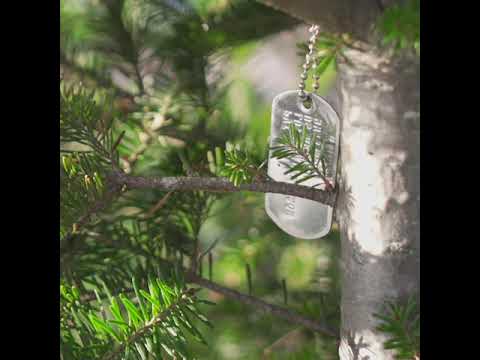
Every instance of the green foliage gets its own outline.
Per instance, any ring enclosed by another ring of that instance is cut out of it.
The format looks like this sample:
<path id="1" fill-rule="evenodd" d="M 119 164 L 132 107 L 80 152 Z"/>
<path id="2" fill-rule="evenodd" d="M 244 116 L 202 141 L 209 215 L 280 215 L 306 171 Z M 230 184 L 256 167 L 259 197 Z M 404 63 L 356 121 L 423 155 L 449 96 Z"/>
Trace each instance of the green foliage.
<path id="1" fill-rule="evenodd" d="M 105 187 L 107 172 L 118 159 L 115 149 L 115 145 L 111 122 L 104 115 L 110 101 L 107 97 L 102 99 L 97 103 L 95 99 L 96 93 L 88 90 L 81 86 L 68 86 L 62 83 L 60 94 L 60 125 L 61 167 L 60 172 L 61 224 L 60 233 L 63 238 L 68 232 L 75 232 L 77 224 L 83 217 L 88 215 L 89 209 L 102 201 L 106 201 L 106 192 Z"/>
<path id="2" fill-rule="evenodd" d="M 95 98 L 97 94 L 94 90 L 89 90 L 83 86 L 79 85 L 68 85 L 62 82 L 60 93 L 60 144 L 62 145 L 74 143 L 83 145 L 86 147 L 85 151 L 95 151 L 104 161 L 110 161 L 110 154 L 113 149 L 113 141 L 111 128 L 112 122 L 108 118 L 104 116 L 110 105 L 112 99 L 105 97 L 98 102 Z M 63 148 L 62 151 L 66 152 L 68 149 Z"/>
<path id="3" fill-rule="evenodd" d="M 383 35 L 383 44 L 385 45 L 392 44 L 396 50 L 412 48 L 420 55 L 420 0 L 410 0 L 402 4 L 394 4 L 385 10 L 378 22 L 378 28 Z"/>
<path id="4" fill-rule="evenodd" d="M 176 274 L 169 282 L 158 279 L 149 279 L 143 289 L 135 278 L 131 282 L 130 295 L 123 293 L 113 296 L 105 285 L 102 291 L 95 290 L 93 298 L 82 296 L 76 287 L 65 284 L 60 285 L 61 301 L 60 307 L 61 319 L 61 355 L 63 359 L 92 359 L 96 358 L 109 359 L 134 359 L 161 358 L 165 357 L 187 359 L 193 358 L 186 346 L 186 336 L 187 331 L 197 341 L 206 344 L 205 340 L 192 320 L 194 318 L 207 325 L 212 326 L 198 309 L 198 305 L 203 302 L 194 295 L 198 290 L 185 288 L 182 278 Z"/>
<path id="5" fill-rule="evenodd" d="M 61 207 L 61 237 L 65 236 L 68 231 L 76 232 L 76 223 L 85 215 L 86 215 L 91 207 L 105 197 L 105 176 L 102 165 L 103 165 L 95 155 L 82 153 L 72 153 L 62 156 L 63 169 L 61 171 L 60 193 Z"/>
<path id="6" fill-rule="evenodd" d="M 128 288 L 128 280 L 133 276 L 145 280 L 155 273 L 166 273 L 175 264 L 182 264 L 182 255 L 193 256 L 192 246 L 208 211 L 209 201 L 215 197 L 201 192 L 178 195 L 174 212 L 172 206 L 154 210 L 157 216 L 164 216 L 170 220 L 163 227 L 152 219 L 150 205 L 144 208 L 140 217 L 118 213 L 119 208 L 124 208 L 131 201 L 138 206 L 138 199 L 124 199 L 123 203 L 116 201 L 112 209 L 116 217 L 114 221 L 91 222 L 91 213 L 104 209 L 105 202 L 112 200 L 107 183 L 109 173 L 117 166 L 119 157 L 116 149 L 122 140 L 123 132 L 114 142 L 114 121 L 107 123 L 103 120 L 105 107 L 97 105 L 95 94 L 80 87 L 61 88 L 61 190 L 61 266 L 63 280 L 76 285 L 69 288 L 63 284 L 61 289 L 63 310 L 69 314 L 62 317 L 62 355 L 64 359 L 82 359 L 111 358 L 117 353 L 125 359 L 146 359 L 149 355 L 192 358 L 186 347 L 187 340 L 183 332 L 188 331 L 193 338 L 205 344 L 204 338 L 189 318 L 188 312 L 206 323 L 206 318 L 197 312 L 192 291 L 182 292 L 178 280 L 172 288 L 161 282 L 149 282 L 150 296 L 142 290 L 137 291 L 134 283 L 136 298 L 129 298 L 120 290 Z M 121 294 L 113 299 L 109 294 L 110 306 L 107 310 L 99 294 L 104 283 Z M 81 302 L 80 291 L 92 290 L 97 294 L 97 304 Z M 160 255 L 172 263 L 168 266 L 155 266 Z M 79 229 L 79 224 L 89 222 L 89 229 Z M 143 302 L 152 307 L 150 311 L 145 310 Z M 118 304 L 123 304 L 124 313 L 120 312 Z"/>
<path id="7" fill-rule="evenodd" d="M 300 129 L 292 123 L 280 135 L 275 141 L 275 145 L 271 147 L 272 157 L 279 159 L 289 159 L 288 168 L 284 174 L 292 174 L 291 178 L 296 184 L 300 184 L 319 176 L 322 182 L 311 186 L 313 187 L 324 185 L 328 189 L 332 189 L 331 178 L 331 169 L 332 158 L 331 147 L 333 144 L 331 138 L 334 134 L 335 130 L 331 124 L 324 122 L 327 124 L 321 135 L 317 137 L 317 133 L 310 130 L 305 125 Z"/>
<path id="8" fill-rule="evenodd" d="M 215 147 L 215 153 L 213 153 L 210 149 L 207 153 L 207 158 L 208 162 L 209 170 L 211 173 L 216 175 L 221 176 L 223 169 L 225 165 L 224 155 L 224 151 L 219 147 Z"/>
<path id="9" fill-rule="evenodd" d="M 240 145 L 233 146 L 227 142 L 225 153 L 225 163 L 223 168 L 221 174 L 226 177 L 236 186 L 237 186 L 243 183 L 247 183 L 252 181 L 257 171 L 257 167 L 253 165 L 252 161 L 247 150 L 241 149 Z"/>
<path id="10" fill-rule="evenodd" d="M 250 194 L 224 195 L 200 191 L 188 192 L 166 192 L 155 189 L 128 189 L 112 183 L 112 171 L 123 171 L 127 174 L 149 176 L 223 176 L 237 185 L 264 177 L 263 165 L 256 165 L 264 160 L 269 111 L 269 104 L 260 103 L 253 90 L 240 87 L 239 92 L 249 91 L 248 114 L 232 111 L 231 104 L 235 99 L 221 75 L 213 77 L 211 68 L 216 62 L 249 55 L 247 50 L 264 36 L 295 25 L 297 21 L 259 4 L 245 1 L 205 2 L 198 8 L 186 0 L 97 1 L 61 0 L 61 50 L 62 78 L 60 100 L 60 124 L 61 226 L 60 230 L 61 298 L 61 351 L 63 359 L 97 359 L 106 357 L 118 350 L 119 359 L 167 358 L 214 356 L 215 349 L 204 346 L 205 333 L 202 324 L 207 319 L 188 310 L 202 303 L 184 284 L 181 272 L 192 269 L 192 264 L 207 253 L 214 261 L 213 270 L 216 275 L 233 265 L 228 256 L 217 259 L 221 245 L 209 227 L 232 227 L 231 233 L 222 237 L 223 242 L 235 242 L 255 225 L 263 228 L 261 235 L 254 235 L 250 244 L 240 246 L 235 259 L 244 278 L 246 260 L 251 266 L 252 291 L 270 295 L 277 288 L 270 286 L 276 279 L 268 277 L 261 281 L 256 273 L 258 261 L 269 267 L 271 260 L 263 249 L 275 250 L 273 238 L 287 243 L 292 239 L 279 231 L 267 220 L 262 208 L 257 205 L 264 198 Z M 219 312 L 211 311 L 205 315 L 226 327 L 225 313 L 242 324 L 235 336 L 254 328 L 243 306 L 227 304 Z M 289 330 L 290 323 L 282 323 L 270 334 L 272 318 L 259 319 L 258 334 L 267 340 Z M 254 142 L 251 138 L 252 125 L 244 120 L 251 118 L 262 131 L 256 130 Z M 222 330 L 208 343 L 222 347 Z M 241 142 L 246 146 L 221 148 L 226 141 Z M 257 354 L 257 345 L 251 339 L 248 352 Z M 238 222 L 238 212 L 254 220 Z M 172 279 L 172 268 L 178 273 Z M 240 54 L 237 46 L 244 46 Z"/>
<path id="11" fill-rule="evenodd" d="M 167 269 L 154 266 L 154 258 L 161 255 L 175 263 L 185 254 L 192 256 L 191 246 L 209 209 L 202 211 L 212 197 L 199 192 L 186 195 L 183 204 L 179 200 L 175 209 L 168 214 L 169 221 L 167 226 L 161 226 L 150 219 L 147 207 L 144 211 L 144 220 L 137 219 L 129 223 L 124 220 L 137 218 L 117 213 L 115 221 L 92 222 L 91 215 L 95 212 L 105 209 L 105 203 L 110 202 L 112 189 L 107 182 L 109 173 L 118 166 L 119 156 L 117 149 L 125 133 L 116 136 L 115 122 L 109 119 L 115 115 L 103 102 L 97 103 L 97 94 L 80 86 L 63 86 L 60 95 L 61 115 L 60 119 L 61 167 L 61 259 L 62 279 L 76 285 L 68 290 L 65 284 L 61 289 L 64 310 L 68 309 L 71 316 L 64 316 L 62 322 L 62 355 L 64 359 L 88 359 L 104 358 L 115 345 L 123 359 L 146 359 L 149 353 L 164 356 L 191 358 L 186 349 L 186 337 L 182 334 L 185 330 L 198 340 L 205 343 L 200 333 L 189 319 L 187 313 L 192 313 L 205 321 L 202 315 L 197 314 L 192 296 L 188 295 L 188 301 L 183 299 L 187 294 L 179 294 L 179 286 L 171 288 L 161 283 L 149 283 L 149 287 L 156 297 L 145 299 L 148 295 L 137 296 L 136 300 L 130 299 L 121 293 L 117 299 L 111 298 L 110 313 L 114 318 L 105 319 L 102 301 L 99 297 L 97 306 L 79 301 L 79 290 L 93 289 L 96 294 L 104 283 L 117 291 L 128 287 L 127 279 L 136 275 L 140 279 L 146 279 L 156 272 L 165 273 Z M 140 304 L 143 300 L 152 303 L 152 310 L 147 314 L 133 302 Z M 128 203 L 128 199 L 113 206 L 113 214 Z M 116 303 L 122 304 L 128 316 L 122 319 Z M 90 229 L 79 229 L 79 225 L 87 222 Z M 181 238 L 185 239 L 183 249 Z M 159 208 L 157 216 L 163 212 Z M 158 298 L 159 291 L 163 297 Z"/>
<path id="12" fill-rule="evenodd" d="M 389 335 L 390 339 L 385 342 L 384 347 L 387 349 L 391 349 L 395 350 L 397 359 L 402 359 L 409 360 L 420 356 L 420 311 L 415 296 L 410 296 L 405 304 L 398 304 L 391 302 L 387 302 L 384 314 L 374 314 L 381 322 L 377 329 Z"/>
<path id="13" fill-rule="evenodd" d="M 233 145 L 227 141 L 226 150 L 222 151 L 219 147 L 215 147 L 215 155 L 210 151 L 207 152 L 207 156 L 210 172 L 216 175 L 225 177 L 236 186 L 256 180 L 266 175 L 262 172 L 262 168 L 265 162 L 258 166 L 255 164 L 255 160 L 252 158 L 247 149 L 241 147 L 240 144 Z"/>

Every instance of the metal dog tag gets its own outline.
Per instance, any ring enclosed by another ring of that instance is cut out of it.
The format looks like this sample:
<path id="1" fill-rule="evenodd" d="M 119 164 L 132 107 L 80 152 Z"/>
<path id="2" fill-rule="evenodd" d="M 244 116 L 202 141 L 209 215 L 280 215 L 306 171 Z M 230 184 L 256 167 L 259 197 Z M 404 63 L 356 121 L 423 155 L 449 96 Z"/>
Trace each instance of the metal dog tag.
<path id="1" fill-rule="evenodd" d="M 310 132 L 316 132 L 317 146 L 325 146 L 326 152 L 326 178 L 334 188 L 335 186 L 338 152 L 340 121 L 336 113 L 329 103 L 319 96 L 312 93 L 308 94 L 312 100 L 310 108 L 306 108 L 298 95 L 298 91 L 294 90 L 285 92 L 274 98 L 272 106 L 272 115 L 270 139 L 270 146 L 274 146 L 276 138 L 292 123 L 300 130 L 304 124 Z M 279 194 L 267 193 L 265 201 L 266 211 L 270 218 L 284 231 L 294 237 L 305 239 L 313 239 L 320 238 L 328 234 L 331 227 L 333 215 L 333 207 L 303 198 Z M 284 158 L 280 160 L 272 157 L 272 151 L 270 151 L 268 162 L 268 175 L 276 181 L 294 183 L 289 174 L 283 174 L 296 162 L 301 161 L 301 158 L 297 159 Z M 325 191 L 326 185 L 320 176 L 306 181 L 300 185 L 313 186 L 321 184 L 315 188 Z M 308 149 L 309 143 L 304 145 Z"/>

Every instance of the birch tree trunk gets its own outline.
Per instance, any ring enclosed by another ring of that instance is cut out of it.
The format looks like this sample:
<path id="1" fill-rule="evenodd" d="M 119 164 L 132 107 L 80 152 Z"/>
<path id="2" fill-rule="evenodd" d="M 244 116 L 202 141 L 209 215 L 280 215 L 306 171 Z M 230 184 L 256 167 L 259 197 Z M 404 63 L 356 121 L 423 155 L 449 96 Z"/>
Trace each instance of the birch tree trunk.
<path id="1" fill-rule="evenodd" d="M 277 0 L 259 0 L 264 3 L 290 14 L 307 22 L 320 25 L 321 31 L 346 32 L 365 43 L 370 43 L 368 51 L 349 50 L 345 53 L 354 66 L 339 62 L 337 77 L 338 109 L 342 122 L 340 157 L 339 193 L 337 211 L 341 234 L 342 297 L 341 302 L 341 338 L 339 353 L 341 360 L 389 360 L 394 358 L 392 352 L 384 349 L 385 335 L 375 330 L 378 323 L 373 314 L 382 312 L 386 300 L 398 301 L 419 291 L 420 275 L 420 221 L 419 217 L 420 197 L 420 127 L 419 108 L 420 104 L 419 59 L 414 56 L 401 55 L 387 56 L 376 49 L 371 40 L 373 24 L 385 6 L 396 0 L 303 0 L 299 1 Z"/>
<path id="2" fill-rule="evenodd" d="M 341 360 L 393 359 L 393 354 L 383 348 L 384 334 L 376 332 L 377 320 L 371 315 L 381 312 L 386 300 L 400 300 L 419 291 L 420 251 L 419 216 L 420 186 L 419 91 L 419 65 L 415 59 L 392 60 L 370 52 L 364 53 L 350 50 L 348 54 L 355 67 L 339 63 L 337 84 L 342 122 L 341 143 L 341 191 L 339 195 L 338 212 L 341 234 L 342 295 L 341 306 L 341 341 L 339 351 Z"/>

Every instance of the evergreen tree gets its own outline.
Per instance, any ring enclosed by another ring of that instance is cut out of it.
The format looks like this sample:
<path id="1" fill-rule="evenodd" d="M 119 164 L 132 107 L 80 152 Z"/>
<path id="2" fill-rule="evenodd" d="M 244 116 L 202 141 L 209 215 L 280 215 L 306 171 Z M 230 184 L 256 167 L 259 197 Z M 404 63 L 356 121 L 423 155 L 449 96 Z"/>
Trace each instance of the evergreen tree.
<path id="1" fill-rule="evenodd" d="M 258 3 L 247 1 L 106 0 L 85 3 L 65 0 L 61 4 L 60 162 L 61 196 L 60 240 L 61 252 L 61 359 L 117 359 L 196 358 L 191 349 L 193 342 L 207 344 L 206 337 L 212 322 L 203 314 L 211 304 L 198 292 L 205 288 L 303 327 L 335 344 L 340 337 L 338 291 L 327 299 L 314 292 L 315 300 L 322 299 L 323 317 L 319 318 L 305 306 L 303 312 L 288 306 L 288 289 L 283 281 L 284 305 L 280 306 L 253 296 L 252 271 L 247 263 L 248 295 L 212 281 L 212 250 L 218 242 L 212 239 L 208 247 L 200 245 L 200 231 L 217 204 L 237 192 L 282 193 L 333 205 L 339 194 L 343 205 L 347 188 L 322 190 L 301 185 L 312 175 L 325 176 L 321 160 L 324 153 L 311 142 L 307 154 L 304 150 L 308 131 L 292 127 L 286 131 L 273 149 L 276 158 L 303 156 L 306 160 L 289 170 L 296 184 L 278 183 L 269 178 L 265 170 L 266 146 L 260 150 L 244 140 L 246 129 L 233 123 L 227 100 L 229 86 L 220 75 L 212 79 L 210 68 L 216 61 L 227 61 L 234 47 L 298 25 L 300 21 Z M 386 346 L 395 350 L 404 358 L 418 355 L 419 339 L 415 300 L 410 300 L 404 309 L 401 304 L 389 306 L 390 312 L 380 314 L 380 307 L 368 314 L 385 321 L 376 331 L 395 337 Z M 415 8 L 389 7 L 377 20 L 387 46 L 392 43 L 401 50 L 399 59 L 412 49 L 419 51 Z M 342 67 L 358 60 L 356 35 L 337 35 L 334 29 L 323 34 L 317 49 L 320 59 L 319 74 L 337 60 Z M 357 340 L 354 333 L 349 345 L 355 350 Z M 403 27 L 399 29 L 391 24 L 399 20 Z M 300 45 L 301 54 L 305 55 L 305 45 Z M 341 170 L 348 175 L 349 167 Z"/>

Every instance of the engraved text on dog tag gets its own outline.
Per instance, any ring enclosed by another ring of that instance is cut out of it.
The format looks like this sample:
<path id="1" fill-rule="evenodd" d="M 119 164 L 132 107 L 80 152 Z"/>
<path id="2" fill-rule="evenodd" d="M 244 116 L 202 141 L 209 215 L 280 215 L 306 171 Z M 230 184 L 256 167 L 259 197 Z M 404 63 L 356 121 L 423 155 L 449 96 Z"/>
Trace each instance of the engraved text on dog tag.
<path id="1" fill-rule="evenodd" d="M 300 130 L 305 124 L 308 131 L 316 133 L 316 142 L 318 147 L 324 149 L 325 177 L 334 188 L 337 167 L 340 121 L 334 109 L 320 96 L 310 93 L 311 105 L 307 109 L 298 96 L 298 91 L 293 90 L 282 93 L 273 99 L 270 141 L 270 146 L 274 146 L 276 138 L 293 123 Z M 333 214 L 333 207 L 307 199 L 281 194 L 266 193 L 266 212 L 275 223 L 284 231 L 292 236 L 304 239 L 313 239 L 325 236 L 330 231 Z M 268 175 L 276 181 L 294 183 L 295 181 L 290 178 L 291 174 L 284 174 L 295 162 L 302 161 L 300 157 L 278 159 L 272 157 L 272 151 L 270 151 L 268 163 Z M 318 189 L 325 190 L 327 186 L 320 176 L 308 180 L 301 184 L 305 186 L 314 186 Z M 308 149 L 309 144 L 307 141 L 304 148 Z"/>

